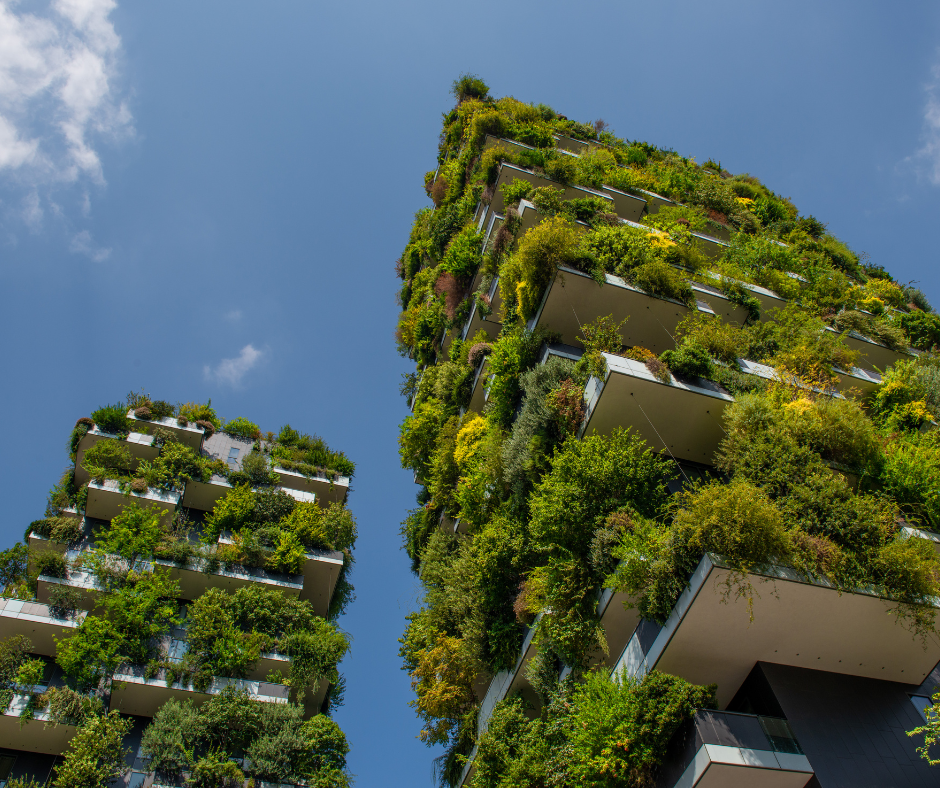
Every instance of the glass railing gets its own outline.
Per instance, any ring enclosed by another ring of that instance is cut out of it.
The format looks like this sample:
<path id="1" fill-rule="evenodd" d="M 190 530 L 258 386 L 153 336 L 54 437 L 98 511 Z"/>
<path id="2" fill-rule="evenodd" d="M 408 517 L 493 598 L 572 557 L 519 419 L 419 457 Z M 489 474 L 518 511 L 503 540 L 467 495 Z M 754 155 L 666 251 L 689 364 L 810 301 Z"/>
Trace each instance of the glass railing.
<path id="1" fill-rule="evenodd" d="M 791 754 L 804 754 L 787 720 L 782 718 L 723 711 L 700 710 L 695 713 L 694 723 L 703 743 Z"/>

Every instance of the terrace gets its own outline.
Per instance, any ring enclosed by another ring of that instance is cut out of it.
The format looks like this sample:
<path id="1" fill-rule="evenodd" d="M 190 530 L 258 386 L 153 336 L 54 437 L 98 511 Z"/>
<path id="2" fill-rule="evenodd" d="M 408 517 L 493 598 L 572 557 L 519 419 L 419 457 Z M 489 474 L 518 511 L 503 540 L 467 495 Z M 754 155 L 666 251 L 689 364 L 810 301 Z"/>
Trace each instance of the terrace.
<path id="1" fill-rule="evenodd" d="M 725 407 L 734 401 L 732 396 L 715 383 L 702 379 L 686 382 L 674 377 L 667 383 L 659 379 L 641 362 L 604 353 L 608 369 L 604 381 L 592 376 L 585 390 L 586 415 L 580 434 L 609 434 L 618 427 L 630 426 L 656 451 L 665 451 L 674 458 L 709 464 L 724 435 L 722 420 Z"/>
<path id="2" fill-rule="evenodd" d="M 70 636 L 80 625 L 87 614 L 83 611 L 79 611 L 74 614 L 62 614 L 47 603 L 0 597 L 0 625 L 5 639 L 15 635 L 22 635 L 30 639 L 33 652 L 52 657 L 56 652 L 56 640 L 62 640 Z"/>
<path id="3" fill-rule="evenodd" d="M 717 697 L 720 707 L 727 706 L 757 661 L 762 661 L 912 684 L 920 684 L 940 659 L 940 643 L 935 636 L 921 641 L 889 614 L 892 602 L 865 588 L 852 593 L 840 591 L 821 579 L 810 579 L 792 569 L 774 565 L 749 572 L 744 577 L 753 587 L 753 616 L 748 612 L 748 599 L 734 595 L 734 586 L 743 577 L 718 556 L 709 553 L 702 559 L 663 627 L 650 621 L 641 621 L 615 667 L 615 671 L 637 678 L 654 669 L 675 675 L 697 684 L 718 683 Z"/>
<path id="4" fill-rule="evenodd" d="M 657 788 L 782 788 L 802 788 L 812 779 L 814 772 L 786 720 L 781 718 L 700 709 L 695 714 L 689 726 L 681 731 L 670 744 L 670 753 L 657 781 Z"/>
<path id="5" fill-rule="evenodd" d="M 559 267 L 547 289 L 537 312 L 530 322 L 529 328 L 544 327 L 561 334 L 561 343 L 574 346 L 580 344 L 581 326 L 602 316 L 611 315 L 615 323 L 626 322 L 621 329 L 623 344 L 628 347 L 644 347 L 658 353 L 675 347 L 674 333 L 677 325 L 690 311 L 689 307 L 680 301 L 650 295 L 617 276 L 606 274 L 603 285 L 587 274 L 567 267 Z M 695 307 L 699 313 L 713 314 L 712 310 L 703 300 Z"/>
<path id="6" fill-rule="evenodd" d="M 178 441 L 198 451 L 201 447 L 205 432 L 203 428 L 194 424 L 184 423 L 173 417 L 146 420 L 135 417 L 133 409 L 126 414 L 133 424 L 141 426 L 140 433 L 149 433 L 152 427 L 158 427 L 173 433 Z"/>
<path id="7" fill-rule="evenodd" d="M 281 684 L 243 679 L 214 678 L 208 687 L 203 691 L 196 690 L 192 685 L 177 681 L 167 685 L 167 670 L 160 668 L 152 678 L 146 678 L 144 667 L 123 665 L 114 673 L 111 694 L 110 709 L 126 714 L 152 717 L 161 706 L 172 698 L 181 701 L 190 699 L 198 706 L 227 687 L 247 691 L 250 698 L 257 701 L 276 703 L 288 703 L 288 688 Z"/>
<path id="8" fill-rule="evenodd" d="M 86 452 L 101 440 L 120 440 L 130 454 L 135 463 L 134 467 L 143 460 L 152 461 L 159 455 L 159 448 L 153 445 L 154 436 L 138 432 L 130 432 L 124 440 L 113 434 L 105 432 L 95 427 L 87 432 L 82 438 L 77 448 L 75 466 L 75 479 L 77 484 L 82 484 L 90 480 L 90 475 L 83 466 L 83 460 Z"/>
<path id="9" fill-rule="evenodd" d="M 100 483 L 93 481 L 89 482 L 85 514 L 96 519 L 109 520 L 118 515 L 130 501 L 135 501 L 143 507 L 154 508 L 171 515 L 180 503 L 180 494 L 174 491 L 162 492 L 157 490 L 149 489 L 144 492 L 122 491 L 120 482 L 109 478 Z"/>

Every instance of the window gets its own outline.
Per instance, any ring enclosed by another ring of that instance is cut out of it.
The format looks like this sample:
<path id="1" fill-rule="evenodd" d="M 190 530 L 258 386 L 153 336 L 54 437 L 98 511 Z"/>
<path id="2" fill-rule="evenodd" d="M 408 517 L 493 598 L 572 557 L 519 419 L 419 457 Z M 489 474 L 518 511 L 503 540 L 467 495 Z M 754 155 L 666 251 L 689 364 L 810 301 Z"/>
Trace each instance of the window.
<path id="1" fill-rule="evenodd" d="M 913 695 L 910 698 L 915 707 L 926 723 L 927 717 L 925 710 L 933 705 L 930 697 Z"/>
<path id="2" fill-rule="evenodd" d="M 240 450 L 236 447 L 231 447 L 229 452 L 228 461 L 227 459 L 228 464 L 233 465 L 237 464 L 237 460 Z"/>

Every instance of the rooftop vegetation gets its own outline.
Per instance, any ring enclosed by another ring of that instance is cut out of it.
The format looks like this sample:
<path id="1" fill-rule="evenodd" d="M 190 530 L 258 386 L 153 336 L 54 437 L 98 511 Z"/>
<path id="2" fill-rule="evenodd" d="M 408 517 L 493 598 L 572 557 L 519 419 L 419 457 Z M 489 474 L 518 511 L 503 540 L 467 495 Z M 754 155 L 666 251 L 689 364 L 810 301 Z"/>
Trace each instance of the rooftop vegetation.
<path id="1" fill-rule="evenodd" d="M 750 595 L 749 571 L 779 563 L 848 592 L 872 588 L 899 619 L 899 637 L 934 637 L 940 565 L 928 540 L 908 537 L 903 527 L 940 528 L 936 483 L 940 462 L 936 416 L 940 410 L 940 321 L 921 292 L 901 285 L 749 174 L 737 176 L 645 143 L 620 140 L 598 124 L 578 124 L 542 105 L 492 98 L 475 77 L 455 82 L 456 107 L 445 115 L 437 167 L 424 182 L 434 206 L 420 210 L 397 269 L 402 281 L 397 346 L 419 366 L 401 385 L 412 409 L 400 428 L 400 459 L 421 484 L 416 507 L 402 523 L 403 542 L 425 595 L 400 641 L 403 666 L 411 674 L 423 741 L 447 746 L 438 766 L 442 785 L 455 785 L 476 747 L 474 785 L 646 785 L 672 729 L 711 700 L 710 690 L 653 674 L 638 684 L 613 680 L 595 667 L 608 646 L 595 608 L 599 588 L 626 591 L 644 619 L 664 621 L 703 554 L 720 553 L 735 571 L 736 593 Z M 722 424 L 726 434 L 709 474 L 694 484 L 670 456 L 657 454 L 629 429 L 581 436 L 585 386 L 606 374 L 605 352 L 642 361 L 659 380 L 709 378 L 734 396 Z M 694 305 L 693 285 L 716 288 L 748 315 L 739 325 L 689 310 L 666 353 L 622 345 L 620 327 L 607 315 L 581 315 L 580 361 L 551 356 L 541 364 L 543 346 L 558 339 L 551 325 L 528 325 L 560 265 L 602 281 L 613 273 L 652 296 Z M 478 715 L 485 678 L 515 665 L 530 627 L 536 652 L 524 670 L 539 701 L 532 709 L 519 696 L 500 702 L 478 738 Z M 894 365 L 870 397 L 839 384 L 859 360 L 847 339 L 860 334 L 889 348 L 921 350 Z M 622 222 L 603 197 L 564 200 L 564 184 L 621 189 L 648 201 L 637 224 Z M 505 218 L 487 241 L 473 220 L 496 198 L 501 162 L 509 162 L 554 183 L 536 187 L 527 181 L 502 179 Z M 472 308 L 486 314 L 499 333 L 462 336 Z M 754 286 L 769 288 L 784 300 L 772 313 L 763 311 Z M 766 379 L 741 372 L 739 358 L 768 365 L 775 373 Z M 540 222 L 522 234 L 521 200 L 540 213 Z M 576 156 L 561 150 L 559 135 L 587 143 Z M 486 386 L 485 407 L 470 410 L 475 386 Z M 718 254 L 700 235 L 729 239 Z M 645 743 L 621 756 L 616 744 L 628 740 Z M 496 276 L 501 307 L 495 310 L 489 296 Z M 572 668 L 573 683 L 559 683 L 561 666 Z M 652 712 L 655 725 L 636 716 L 636 707 Z M 681 480 L 681 493 L 669 496 L 667 484 Z"/>
<path id="2" fill-rule="evenodd" d="M 32 655 L 32 643 L 20 635 L 0 642 L 0 706 L 7 710 L 18 693 L 29 698 L 20 716 L 78 726 L 78 733 L 52 777 L 55 786 L 100 786 L 125 772 L 123 740 L 131 721 L 108 708 L 116 676 L 128 672 L 152 682 L 212 695 L 198 710 L 191 701 L 171 701 L 161 708 L 145 734 L 145 749 L 158 776 L 193 786 L 241 785 L 248 779 L 328 787 L 347 785 L 345 736 L 328 715 L 341 702 L 344 683 L 337 666 L 349 649 L 349 640 L 335 622 L 353 595 L 348 576 L 358 529 L 345 505 L 299 501 L 279 487 L 276 465 L 331 482 L 354 473 L 353 463 L 320 440 L 285 426 L 276 437 L 246 419 L 220 420 L 209 403 L 172 405 L 133 393 L 123 403 L 107 406 L 78 421 L 68 443 L 72 465 L 50 494 L 45 517 L 28 525 L 26 539 L 41 539 L 35 547 L 22 543 L 0 553 L 0 578 L 5 596 L 34 601 L 42 578 L 46 585 L 50 615 L 72 621 L 74 627 L 55 639 L 55 686 L 44 686 L 52 661 Z M 325 553 L 342 567 L 326 619 L 296 595 L 307 564 Z M 221 485 L 211 510 L 153 508 L 140 494 L 150 491 L 183 493 L 194 482 Z M 83 517 L 88 488 L 75 480 L 88 477 L 93 483 L 116 482 L 125 499 L 110 521 Z M 208 573 L 235 573 L 244 583 L 233 592 L 212 586 L 185 600 L 172 573 L 182 568 Z M 260 677 L 285 687 L 286 703 L 268 703 L 231 683 L 219 693 L 216 680 L 257 679 L 262 658 L 284 666 Z M 209 455 L 202 440 L 221 431 L 251 445 L 238 468 Z M 195 443 L 179 432 L 189 424 L 202 428 Z M 93 428 L 106 435 L 89 445 L 82 440 Z M 149 459 L 140 459 L 135 447 L 150 444 Z M 126 439 L 132 433 L 152 436 L 152 442 Z"/>

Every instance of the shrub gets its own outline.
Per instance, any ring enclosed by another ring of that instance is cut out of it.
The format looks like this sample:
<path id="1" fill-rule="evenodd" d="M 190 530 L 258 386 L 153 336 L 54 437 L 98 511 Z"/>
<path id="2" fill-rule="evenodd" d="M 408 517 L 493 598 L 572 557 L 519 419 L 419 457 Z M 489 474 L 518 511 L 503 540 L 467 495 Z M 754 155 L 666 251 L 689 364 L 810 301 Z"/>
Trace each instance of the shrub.
<path id="1" fill-rule="evenodd" d="M 98 441 L 89 449 L 85 452 L 82 462 L 83 467 L 99 484 L 107 478 L 120 480 L 126 478 L 132 470 L 135 464 L 128 449 L 121 441 L 105 439 Z"/>
<path id="2" fill-rule="evenodd" d="M 713 368 L 712 361 L 706 349 L 694 341 L 686 340 L 674 350 L 667 350 L 662 353 L 659 358 L 669 369 L 674 374 L 689 378 L 701 377 L 706 378 L 711 376 Z"/>
<path id="3" fill-rule="evenodd" d="M 534 315 L 543 293 L 558 266 L 569 266 L 582 269 L 583 256 L 579 248 L 579 234 L 576 228 L 563 218 L 555 217 L 546 220 L 529 231 L 520 241 L 515 252 L 502 266 L 499 281 L 500 293 L 505 304 L 516 304 L 520 315 L 527 320 Z"/>
<path id="4" fill-rule="evenodd" d="M 260 427 L 247 419 L 241 417 L 226 421 L 224 428 L 225 432 L 236 437 L 242 437 L 250 439 L 260 439 L 261 435 Z"/>
<path id="5" fill-rule="evenodd" d="M 126 773 L 128 769 L 124 759 L 128 751 L 123 746 L 123 738 L 132 728 L 132 720 L 122 716 L 115 710 L 104 716 L 91 716 L 79 728 L 64 755 L 62 763 L 56 766 L 53 788 L 96 788 L 110 784 L 112 780 Z"/>
<path id="6" fill-rule="evenodd" d="M 459 104 L 469 99 L 473 99 L 484 100 L 488 99 L 489 88 L 481 78 L 474 74 L 468 72 L 459 76 L 453 83 L 451 88 L 451 92 Z"/>
<path id="7" fill-rule="evenodd" d="M 51 551 L 42 551 L 35 554 L 33 559 L 34 561 L 35 571 L 37 575 L 59 578 L 65 578 L 67 574 L 67 568 L 65 560 L 61 554 Z"/>
<path id="8" fill-rule="evenodd" d="M 695 686 L 679 678 L 652 670 L 639 681 L 613 679 L 601 672 L 588 674 L 583 684 L 575 687 L 571 701 L 573 709 L 565 729 L 567 743 L 561 760 L 565 784 L 613 788 L 625 785 L 642 785 L 652 781 L 655 767 L 663 762 L 669 742 L 683 723 L 690 719 L 697 708 L 716 708 L 715 686 Z"/>
<path id="9" fill-rule="evenodd" d="M 70 544 L 79 540 L 83 534 L 81 518 L 62 516 L 57 516 L 34 521 L 29 525 L 29 531 L 59 543 Z"/>
<path id="10" fill-rule="evenodd" d="M 211 405 L 211 399 L 207 403 L 203 404 L 190 402 L 178 405 L 178 418 L 190 422 L 198 423 L 201 421 L 205 421 L 211 424 L 216 431 L 222 428 L 222 423 Z"/>
<path id="11" fill-rule="evenodd" d="M 116 435 L 123 438 L 131 431 L 132 427 L 131 421 L 127 415 L 127 408 L 120 404 L 115 405 L 108 405 L 94 411 L 91 415 L 91 417 L 98 429 L 104 432 Z"/>
<path id="12" fill-rule="evenodd" d="M 205 437 L 208 438 L 212 436 L 216 431 L 216 427 L 211 422 L 204 420 L 198 420 L 195 422 L 196 426 L 202 427 L 205 432 Z"/>
<path id="13" fill-rule="evenodd" d="M 940 344 L 940 318 L 937 314 L 920 311 L 916 311 L 901 315 L 900 320 L 901 326 L 910 340 L 911 346 L 924 351 L 935 350 Z"/>

